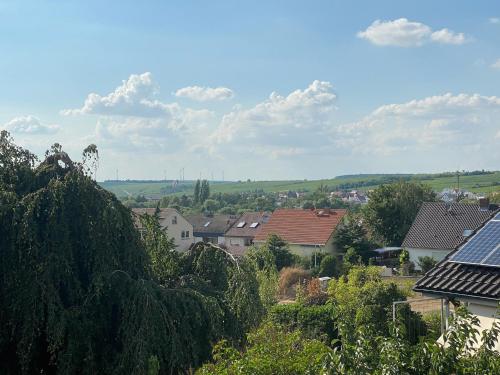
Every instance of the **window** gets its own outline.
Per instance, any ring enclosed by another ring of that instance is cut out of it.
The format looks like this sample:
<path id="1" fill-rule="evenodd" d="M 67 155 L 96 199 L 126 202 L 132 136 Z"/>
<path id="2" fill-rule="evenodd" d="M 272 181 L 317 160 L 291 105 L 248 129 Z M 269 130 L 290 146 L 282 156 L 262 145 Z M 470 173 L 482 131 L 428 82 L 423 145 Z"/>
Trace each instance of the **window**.
<path id="1" fill-rule="evenodd" d="M 251 224 L 250 227 L 251 228 L 255 228 L 260 224 L 257 222 L 255 222 Z"/>
<path id="2" fill-rule="evenodd" d="M 186 233 L 185 236 L 185 238 L 189 238 L 189 231 L 184 232 Z"/>
<path id="3" fill-rule="evenodd" d="M 172 224 L 174 225 L 177 224 L 177 216 L 173 216 L 172 220 Z"/>
<path id="4" fill-rule="evenodd" d="M 181 238 L 185 238 L 185 231 L 182 231 L 181 234 Z"/>
<path id="5" fill-rule="evenodd" d="M 246 222 L 239 222 L 237 226 L 237 228 L 243 228 L 246 224 Z"/>

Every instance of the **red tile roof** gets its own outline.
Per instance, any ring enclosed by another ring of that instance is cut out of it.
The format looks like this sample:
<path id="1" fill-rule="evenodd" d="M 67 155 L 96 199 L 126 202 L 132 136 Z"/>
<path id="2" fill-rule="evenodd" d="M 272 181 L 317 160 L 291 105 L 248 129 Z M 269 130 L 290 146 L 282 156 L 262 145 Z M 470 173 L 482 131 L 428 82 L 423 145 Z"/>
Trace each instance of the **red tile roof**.
<path id="1" fill-rule="evenodd" d="M 268 223 L 264 224 L 261 229 L 255 236 L 255 241 L 265 241 L 269 234 L 277 234 L 289 243 L 296 244 L 325 245 L 331 236 L 336 227 L 346 213 L 346 209 L 325 209 L 315 210 L 293 209 L 277 209 L 272 215 Z"/>

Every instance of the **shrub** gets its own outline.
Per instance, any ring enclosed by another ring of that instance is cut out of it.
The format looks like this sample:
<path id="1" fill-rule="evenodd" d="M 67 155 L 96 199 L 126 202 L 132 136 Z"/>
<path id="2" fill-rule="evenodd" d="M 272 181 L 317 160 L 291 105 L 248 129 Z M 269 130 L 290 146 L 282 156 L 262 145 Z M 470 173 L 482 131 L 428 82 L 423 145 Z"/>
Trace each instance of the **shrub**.
<path id="1" fill-rule="evenodd" d="M 331 255 L 327 255 L 321 260 L 319 272 L 319 276 L 328 276 L 332 277 L 336 275 L 337 271 L 337 263 L 335 257 Z"/>
<path id="2" fill-rule="evenodd" d="M 426 273 L 436 265 L 437 261 L 433 258 L 429 256 L 425 256 L 423 257 L 419 257 L 417 262 L 421 269 L 424 274 Z"/>
<path id="3" fill-rule="evenodd" d="M 288 267 L 282 269 L 280 273 L 279 284 L 278 291 L 281 296 L 294 296 L 295 294 L 292 287 L 296 286 L 300 282 L 304 282 L 311 279 L 310 272 L 307 271 L 300 268 L 294 268 Z"/>

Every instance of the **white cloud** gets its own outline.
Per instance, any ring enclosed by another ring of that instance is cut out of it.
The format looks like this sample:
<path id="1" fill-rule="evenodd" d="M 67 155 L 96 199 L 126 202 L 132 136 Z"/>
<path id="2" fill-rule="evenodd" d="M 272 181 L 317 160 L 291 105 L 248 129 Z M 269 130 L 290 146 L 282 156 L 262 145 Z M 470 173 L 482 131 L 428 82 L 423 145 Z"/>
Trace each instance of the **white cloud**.
<path id="1" fill-rule="evenodd" d="M 362 154 L 403 156 L 407 155 L 418 159 L 424 153 L 428 155 L 436 155 L 441 152 L 453 150 L 461 159 L 467 151 L 481 149 L 486 153 L 499 154 L 493 139 L 500 124 L 500 97 L 462 94 L 454 95 L 449 93 L 443 95 L 430 97 L 419 100 L 413 100 L 406 103 L 385 105 L 378 108 L 360 121 L 339 126 L 332 133 L 332 140 L 336 146 Z"/>
<path id="2" fill-rule="evenodd" d="M 492 17 L 490 18 L 489 19 L 489 23 L 494 24 L 500 24 L 500 18 L 496 17 Z"/>
<path id="3" fill-rule="evenodd" d="M 64 115 L 86 114 L 109 115 L 134 116 L 141 117 L 156 117 L 170 114 L 176 104 L 165 104 L 156 99 L 159 92 L 159 87 L 153 80 L 151 72 L 147 72 L 139 75 L 133 74 L 112 92 L 104 96 L 94 93 L 90 93 L 87 97 L 82 108 L 65 110 L 61 111 Z"/>
<path id="4" fill-rule="evenodd" d="M 12 119 L 4 125 L 4 128 L 10 132 L 14 133 L 30 135 L 51 134 L 56 133 L 59 129 L 59 125 L 52 125 L 42 124 L 40 120 L 37 117 L 30 115 L 27 116 L 22 116 L 16 117 Z"/>
<path id="5" fill-rule="evenodd" d="M 431 37 L 432 41 L 443 44 L 453 44 L 457 45 L 464 44 L 467 40 L 464 33 L 456 33 L 446 28 L 433 32 L 430 37 Z"/>
<path id="6" fill-rule="evenodd" d="M 426 43 L 435 42 L 445 44 L 454 44 L 456 45 L 465 43 L 468 39 L 463 33 L 457 33 L 445 28 L 440 30 L 434 31 L 429 26 L 419 22 L 410 21 L 405 18 L 401 18 L 391 21 L 387 21 L 375 20 L 366 30 L 356 33 L 359 38 L 365 39 L 378 46 L 388 46 L 411 47 L 421 46 Z"/>
<path id="7" fill-rule="evenodd" d="M 316 80 L 303 90 L 295 90 L 285 97 L 274 92 L 264 101 L 249 109 L 237 107 L 231 112 L 223 116 L 221 123 L 209 139 L 209 146 L 213 148 L 218 144 L 229 145 L 240 150 L 246 150 L 256 145 L 266 149 L 273 157 L 297 155 L 300 146 L 308 147 L 322 142 L 319 134 L 331 123 L 332 115 L 335 110 L 336 95 L 333 91 L 332 83 Z"/>
<path id="8" fill-rule="evenodd" d="M 175 96 L 187 98 L 198 101 L 218 101 L 230 99 L 235 95 L 232 90 L 228 88 L 224 87 L 211 88 L 211 87 L 190 86 L 179 89 L 175 92 Z"/>
<path id="9" fill-rule="evenodd" d="M 500 71 L 500 58 L 498 59 L 492 64 L 491 63 L 491 67 L 495 69 L 499 69 Z"/>

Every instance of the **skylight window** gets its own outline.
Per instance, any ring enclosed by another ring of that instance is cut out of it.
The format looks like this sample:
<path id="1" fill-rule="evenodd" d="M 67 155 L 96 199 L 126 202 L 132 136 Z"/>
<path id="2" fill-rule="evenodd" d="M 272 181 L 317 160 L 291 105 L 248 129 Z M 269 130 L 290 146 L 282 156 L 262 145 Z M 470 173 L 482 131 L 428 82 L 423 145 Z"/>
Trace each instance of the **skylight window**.
<path id="1" fill-rule="evenodd" d="M 255 228 L 260 224 L 257 222 L 255 222 L 251 224 L 250 227 L 251 228 Z"/>
<path id="2" fill-rule="evenodd" d="M 208 227 L 209 226 L 211 222 L 209 221 L 205 223 L 204 226 L 204 227 Z"/>
<path id="3" fill-rule="evenodd" d="M 243 228 L 246 224 L 246 222 L 239 222 L 237 226 L 237 228 Z"/>
<path id="4" fill-rule="evenodd" d="M 463 232 L 463 237 L 469 237 L 473 232 L 473 230 L 469 229 L 465 229 Z"/>

